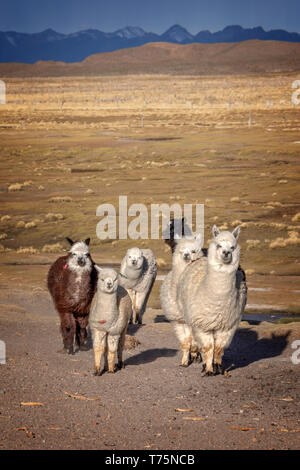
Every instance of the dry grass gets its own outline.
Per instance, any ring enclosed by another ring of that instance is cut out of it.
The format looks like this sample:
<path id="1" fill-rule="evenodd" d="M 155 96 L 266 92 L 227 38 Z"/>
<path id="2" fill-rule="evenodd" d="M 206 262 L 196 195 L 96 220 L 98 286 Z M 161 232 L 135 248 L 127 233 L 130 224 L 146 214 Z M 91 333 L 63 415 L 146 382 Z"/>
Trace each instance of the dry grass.
<path id="1" fill-rule="evenodd" d="M 60 203 L 71 202 L 72 200 L 73 199 L 69 196 L 56 196 L 49 199 L 50 204 L 51 203 Z"/>
<path id="2" fill-rule="evenodd" d="M 21 247 L 17 249 L 17 253 L 20 254 L 31 254 L 33 255 L 38 253 L 38 250 L 35 248 L 31 246 L 27 247 Z"/>
<path id="3" fill-rule="evenodd" d="M 47 213 L 45 217 L 46 221 L 54 221 L 63 220 L 65 218 L 63 214 L 59 213 Z"/>
<path id="4" fill-rule="evenodd" d="M 23 187 L 23 185 L 19 183 L 15 183 L 8 186 L 8 191 L 12 192 L 13 191 L 21 191 Z"/>
<path id="5" fill-rule="evenodd" d="M 91 235 L 91 252 L 97 259 L 118 262 L 132 244 L 152 248 L 162 268 L 169 268 L 171 260 L 170 249 L 160 240 L 139 240 L 99 241 L 95 233 L 97 223 L 96 208 L 100 203 L 111 203 L 118 209 L 118 195 L 128 195 L 128 204 L 143 202 L 150 211 L 150 204 L 173 203 L 205 203 L 205 247 L 209 240 L 213 223 L 229 231 L 239 224 L 242 228 L 240 238 L 242 265 L 245 269 L 268 274 L 273 271 L 279 274 L 298 273 L 297 254 L 297 237 L 288 236 L 287 231 L 299 231 L 299 145 L 300 113 L 291 103 L 291 83 L 298 75 L 255 76 L 213 77 L 153 75 L 38 79 L 8 79 L 9 94 L 7 104 L 1 106 L 0 193 L 2 206 L 1 232 L 8 234 L 3 242 L 13 260 L 18 247 L 30 246 L 51 259 L 51 253 L 42 250 L 46 246 L 65 245 L 64 238 L 83 239 Z M 275 254 L 269 245 L 278 239 L 280 246 Z M 22 190 L 6 190 L 10 185 L 21 184 Z M 252 127 L 248 126 L 250 108 L 252 113 Z M 266 105 L 272 96 L 272 107 Z"/>
<path id="6" fill-rule="evenodd" d="M 42 251 L 44 253 L 55 253 L 62 252 L 63 250 L 63 248 L 61 244 L 59 243 L 55 243 L 57 244 L 47 244 L 43 246 Z"/>

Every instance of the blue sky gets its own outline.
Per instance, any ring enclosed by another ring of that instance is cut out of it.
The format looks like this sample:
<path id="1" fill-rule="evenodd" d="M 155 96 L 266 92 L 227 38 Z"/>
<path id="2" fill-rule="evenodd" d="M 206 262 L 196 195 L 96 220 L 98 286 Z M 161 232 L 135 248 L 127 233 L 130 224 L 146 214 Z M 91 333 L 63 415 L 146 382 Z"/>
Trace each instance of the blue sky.
<path id="1" fill-rule="evenodd" d="M 59 32 L 68 33 L 84 29 L 93 28 L 108 32 L 127 26 L 140 26 L 146 30 L 161 33 L 174 24 L 178 23 L 185 27 L 192 33 L 196 33 L 204 29 L 215 31 L 222 29 L 227 25 L 236 24 L 246 27 L 263 26 L 266 30 L 280 28 L 290 31 L 300 32 L 300 0 L 138 0 L 0 0 L 0 30 L 4 31 L 13 30 L 21 32 L 38 32 L 48 28 L 52 28 Z"/>

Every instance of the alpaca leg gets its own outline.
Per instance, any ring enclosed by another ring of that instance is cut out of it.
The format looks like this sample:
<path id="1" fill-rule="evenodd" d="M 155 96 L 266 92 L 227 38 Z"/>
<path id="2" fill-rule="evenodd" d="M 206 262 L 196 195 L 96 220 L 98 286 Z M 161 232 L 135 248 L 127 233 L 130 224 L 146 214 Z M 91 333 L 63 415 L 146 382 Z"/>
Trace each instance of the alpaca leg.
<path id="1" fill-rule="evenodd" d="M 147 291 L 142 293 L 138 292 L 136 294 L 136 299 L 135 306 L 137 318 L 137 322 L 142 325 L 142 318 L 144 313 L 146 309 L 147 304 L 155 279 L 154 277 Z"/>
<path id="2" fill-rule="evenodd" d="M 132 318 L 130 319 L 130 323 L 135 323 L 136 321 L 136 308 L 135 310 L 136 295 L 135 291 L 131 290 L 133 289 L 128 289 L 127 291 L 131 300 L 132 304 Z"/>
<path id="3" fill-rule="evenodd" d="M 125 367 L 123 360 L 123 354 L 125 339 L 126 334 L 127 326 L 126 326 L 121 334 L 118 344 L 117 356 L 118 358 L 118 368 L 121 369 Z"/>
<path id="4" fill-rule="evenodd" d="M 78 344 L 80 350 L 85 351 L 89 350 L 88 349 L 86 345 L 87 335 L 88 315 L 81 315 L 83 316 L 78 316 L 76 319 L 76 338 L 77 346 Z"/>
<path id="5" fill-rule="evenodd" d="M 94 356 L 94 375 L 100 375 L 101 367 L 101 361 L 102 357 L 105 353 L 106 347 L 106 339 L 107 333 L 102 331 L 97 330 L 93 330 L 92 333 L 93 342 Z"/>
<path id="6" fill-rule="evenodd" d="M 191 340 L 191 349 L 190 347 L 191 355 L 191 360 L 194 362 L 201 362 L 201 349 L 197 344 L 191 332 L 192 339 Z"/>
<path id="7" fill-rule="evenodd" d="M 185 324 L 174 322 L 174 327 L 176 335 L 179 340 L 182 353 L 182 357 L 181 364 L 182 367 L 186 367 L 190 364 L 190 360 L 191 338 L 191 329 Z"/>
<path id="8" fill-rule="evenodd" d="M 121 335 L 108 335 L 108 339 L 107 343 L 108 351 L 107 355 L 108 361 L 108 372 L 113 373 L 115 372 L 115 358 L 118 347 L 120 336 Z"/>
<path id="9" fill-rule="evenodd" d="M 200 345 L 202 358 L 203 362 L 203 372 L 205 372 L 205 375 L 214 375 L 213 365 L 214 345 L 214 337 L 212 333 L 205 333 L 197 328 L 193 328 L 193 335 L 196 342 Z"/>
<path id="10" fill-rule="evenodd" d="M 64 348 L 69 354 L 73 354 L 74 350 L 73 344 L 74 342 L 74 338 L 76 330 L 76 324 L 75 319 L 72 313 L 67 313 L 62 317 L 61 322 L 61 331 L 63 339 Z"/>
<path id="11" fill-rule="evenodd" d="M 214 334 L 214 357 L 213 366 L 216 374 L 223 373 L 224 371 L 222 365 L 222 360 L 224 353 L 224 349 L 229 346 L 232 340 L 234 334 L 236 330 L 236 328 L 233 329 L 229 331 L 216 331 Z"/>

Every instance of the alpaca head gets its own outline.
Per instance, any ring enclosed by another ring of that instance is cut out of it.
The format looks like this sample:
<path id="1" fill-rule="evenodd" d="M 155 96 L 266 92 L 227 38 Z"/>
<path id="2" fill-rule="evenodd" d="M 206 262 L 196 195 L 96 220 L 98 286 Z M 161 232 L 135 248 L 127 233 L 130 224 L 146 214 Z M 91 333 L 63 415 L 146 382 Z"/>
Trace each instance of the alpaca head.
<path id="1" fill-rule="evenodd" d="M 202 234 L 198 234 L 195 238 L 179 238 L 175 235 L 176 246 L 175 251 L 175 255 L 179 255 L 179 256 L 183 261 L 187 262 L 193 261 L 197 259 L 202 256 L 202 251 L 203 239 Z"/>
<path id="2" fill-rule="evenodd" d="M 127 250 L 126 257 L 126 262 L 127 266 L 133 269 L 141 269 L 142 266 L 144 261 L 143 252 L 138 248 L 131 248 Z"/>
<path id="3" fill-rule="evenodd" d="M 73 242 L 69 237 L 67 239 L 71 246 L 69 253 L 68 265 L 71 270 L 79 272 L 80 271 L 90 271 L 92 267 L 92 262 L 90 257 L 89 248 L 90 238 L 88 238 L 84 241 Z"/>
<path id="4" fill-rule="evenodd" d="M 166 243 L 170 244 L 170 241 L 175 240 L 176 237 L 182 238 L 184 236 L 191 236 L 192 232 L 189 226 L 186 222 L 184 217 L 180 218 L 182 219 L 170 219 L 168 224 L 162 234 L 162 238 L 164 238 Z"/>
<path id="5" fill-rule="evenodd" d="M 214 225 L 212 231 L 213 235 L 213 239 L 211 243 L 210 243 L 208 255 L 210 263 L 220 269 L 227 266 L 229 271 L 231 267 L 237 268 L 239 263 L 240 250 L 237 242 L 240 232 L 240 226 L 236 227 L 232 232 L 226 231 L 220 231 L 216 225 Z"/>
<path id="6" fill-rule="evenodd" d="M 115 270 L 108 268 L 100 268 L 99 266 L 95 265 L 95 267 L 98 273 L 98 277 L 97 286 L 98 290 L 105 293 L 111 294 L 116 292 L 118 287 L 118 276 Z"/>

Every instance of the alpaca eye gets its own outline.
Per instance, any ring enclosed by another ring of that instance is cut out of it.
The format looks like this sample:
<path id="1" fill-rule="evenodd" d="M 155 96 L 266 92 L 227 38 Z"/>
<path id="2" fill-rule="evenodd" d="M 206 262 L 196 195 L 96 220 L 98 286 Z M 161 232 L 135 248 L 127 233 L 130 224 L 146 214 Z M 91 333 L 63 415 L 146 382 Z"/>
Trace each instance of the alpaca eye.
<path id="1" fill-rule="evenodd" d="M 231 246 L 231 250 L 234 250 L 236 248 L 233 246 Z"/>
<path id="2" fill-rule="evenodd" d="M 195 253 L 196 253 L 196 250 L 193 250 L 190 252 Z"/>
<path id="3" fill-rule="evenodd" d="M 217 244 L 217 249 L 221 248 L 221 245 L 219 244 Z"/>

